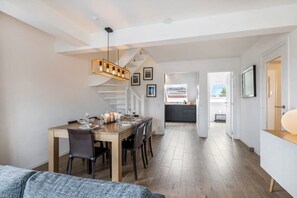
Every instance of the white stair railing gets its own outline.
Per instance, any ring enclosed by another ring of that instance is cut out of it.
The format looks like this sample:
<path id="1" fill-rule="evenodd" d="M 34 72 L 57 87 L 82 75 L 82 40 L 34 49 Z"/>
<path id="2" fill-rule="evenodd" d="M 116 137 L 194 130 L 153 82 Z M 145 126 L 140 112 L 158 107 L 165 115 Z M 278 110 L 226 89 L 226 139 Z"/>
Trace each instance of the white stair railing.
<path id="1" fill-rule="evenodd" d="M 144 116 L 144 96 L 142 95 L 141 97 L 136 94 L 130 87 L 127 87 L 126 92 L 126 114 L 128 114 L 132 112 L 133 111 L 135 111 L 135 113 L 141 116 Z"/>

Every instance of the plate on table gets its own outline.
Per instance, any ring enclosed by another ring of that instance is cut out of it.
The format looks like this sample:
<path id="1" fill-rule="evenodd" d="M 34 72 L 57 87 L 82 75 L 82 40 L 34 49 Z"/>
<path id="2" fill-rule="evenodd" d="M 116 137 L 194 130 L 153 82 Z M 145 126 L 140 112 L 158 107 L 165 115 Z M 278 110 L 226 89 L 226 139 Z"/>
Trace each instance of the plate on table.
<path id="1" fill-rule="evenodd" d="M 79 129 L 87 130 L 88 129 L 92 129 L 90 130 L 94 129 L 99 128 L 99 125 L 92 126 L 91 124 L 87 125 L 83 125 L 79 126 Z"/>
<path id="2" fill-rule="evenodd" d="M 130 122 L 122 122 L 120 125 L 124 127 L 128 127 L 132 125 Z"/>

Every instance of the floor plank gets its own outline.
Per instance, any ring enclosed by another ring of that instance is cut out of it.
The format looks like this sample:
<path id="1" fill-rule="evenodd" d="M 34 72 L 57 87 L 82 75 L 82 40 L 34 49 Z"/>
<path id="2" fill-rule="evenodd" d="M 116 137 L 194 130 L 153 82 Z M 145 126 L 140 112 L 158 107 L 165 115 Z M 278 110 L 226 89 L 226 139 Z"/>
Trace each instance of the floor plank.
<path id="1" fill-rule="evenodd" d="M 166 197 L 229 198 L 290 198 L 291 196 L 277 184 L 273 193 L 268 192 L 270 177 L 260 166 L 260 158 L 254 153 L 250 152 L 244 144 L 237 140 L 233 141 L 225 132 L 225 124 L 212 124 L 210 128 L 208 138 L 198 138 L 195 124 L 181 123 L 166 123 L 165 136 L 154 136 L 153 141 L 154 158 L 149 155 L 149 167 L 144 170 L 140 155 L 138 155 L 137 167 L 139 180 L 135 182 L 131 157 L 128 152 L 127 164 L 123 166 L 123 182 L 138 184 L 146 186 L 153 192 L 159 192 L 166 195 Z M 109 180 L 109 164 L 103 164 L 100 158 L 96 164 L 96 178 Z M 90 175 L 86 174 L 86 164 L 79 160 L 75 160 L 73 166 L 73 175 L 90 178 Z M 60 158 L 60 172 L 65 173 L 67 162 L 67 155 Z M 37 168 L 37 170 L 47 170 L 47 164 Z"/>

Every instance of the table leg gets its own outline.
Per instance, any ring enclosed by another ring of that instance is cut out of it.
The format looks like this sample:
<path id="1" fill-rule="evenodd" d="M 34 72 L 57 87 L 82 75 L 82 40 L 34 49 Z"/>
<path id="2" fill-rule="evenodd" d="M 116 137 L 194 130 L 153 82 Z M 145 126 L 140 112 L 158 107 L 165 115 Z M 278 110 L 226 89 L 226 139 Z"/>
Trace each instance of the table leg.
<path id="1" fill-rule="evenodd" d="M 122 179 L 122 149 L 121 140 L 118 138 L 117 138 L 112 141 L 112 181 L 115 181 L 120 182 Z"/>
<path id="2" fill-rule="evenodd" d="M 269 192 L 273 192 L 273 189 L 275 185 L 275 181 L 271 176 L 270 185 Z"/>
<path id="3" fill-rule="evenodd" d="M 59 138 L 54 137 L 54 131 L 50 130 L 52 131 L 48 131 L 48 136 L 49 134 L 48 141 L 48 150 L 49 154 L 48 159 L 48 171 L 55 172 L 59 172 Z"/>

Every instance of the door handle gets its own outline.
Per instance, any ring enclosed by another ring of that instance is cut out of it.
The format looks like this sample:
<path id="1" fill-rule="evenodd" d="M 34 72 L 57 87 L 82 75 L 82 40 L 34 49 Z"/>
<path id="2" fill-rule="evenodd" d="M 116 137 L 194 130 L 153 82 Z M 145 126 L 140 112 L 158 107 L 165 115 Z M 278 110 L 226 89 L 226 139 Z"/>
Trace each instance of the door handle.
<path id="1" fill-rule="evenodd" d="M 281 105 L 283 106 L 275 106 L 275 108 L 280 108 L 285 109 L 285 105 Z"/>

